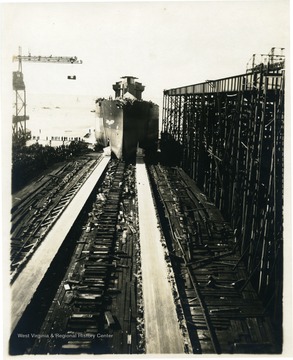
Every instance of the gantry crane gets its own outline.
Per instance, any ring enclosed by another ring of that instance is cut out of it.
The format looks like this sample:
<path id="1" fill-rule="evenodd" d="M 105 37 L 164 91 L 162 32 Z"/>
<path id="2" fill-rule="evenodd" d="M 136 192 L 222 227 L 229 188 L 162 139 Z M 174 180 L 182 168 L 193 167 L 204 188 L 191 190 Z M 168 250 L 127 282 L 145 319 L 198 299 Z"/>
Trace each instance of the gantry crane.
<path id="1" fill-rule="evenodd" d="M 13 61 L 18 61 L 18 71 L 13 72 L 13 89 L 15 92 L 15 113 L 12 120 L 13 128 L 13 135 L 17 137 L 27 137 L 26 121 L 30 118 L 26 113 L 26 91 L 24 81 L 23 79 L 22 64 L 23 61 L 30 62 L 49 63 L 60 64 L 82 64 L 82 60 L 78 60 L 76 56 L 71 57 L 63 56 L 33 56 L 30 54 L 27 56 L 23 56 L 21 52 L 21 47 L 19 47 L 19 55 L 13 57 Z M 75 75 L 74 77 L 68 77 L 68 79 L 75 79 Z"/>

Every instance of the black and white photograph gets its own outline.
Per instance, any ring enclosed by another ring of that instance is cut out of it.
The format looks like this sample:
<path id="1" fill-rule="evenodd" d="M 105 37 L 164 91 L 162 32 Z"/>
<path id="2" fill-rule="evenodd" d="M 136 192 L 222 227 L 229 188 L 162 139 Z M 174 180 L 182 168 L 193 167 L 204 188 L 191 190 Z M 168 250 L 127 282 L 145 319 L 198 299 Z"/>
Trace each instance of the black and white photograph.
<path id="1" fill-rule="evenodd" d="M 290 0 L 195 0 L 187 1 L 1 2 L 0 64 L 1 84 L 1 206 L 3 359 L 49 356 L 53 358 L 134 357 L 176 358 L 203 357 L 292 357 L 292 278 L 290 110 Z"/>

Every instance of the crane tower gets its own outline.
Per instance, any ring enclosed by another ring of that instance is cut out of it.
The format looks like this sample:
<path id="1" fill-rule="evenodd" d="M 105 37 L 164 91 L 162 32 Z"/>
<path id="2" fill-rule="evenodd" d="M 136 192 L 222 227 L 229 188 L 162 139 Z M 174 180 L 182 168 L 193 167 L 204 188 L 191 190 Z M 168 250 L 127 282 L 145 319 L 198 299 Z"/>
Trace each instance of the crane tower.
<path id="1" fill-rule="evenodd" d="M 22 66 L 22 61 L 31 62 L 47 63 L 62 64 L 82 64 L 82 61 L 77 59 L 76 56 L 67 57 L 69 56 L 33 56 L 30 54 L 27 56 L 23 56 L 21 52 L 21 48 L 19 46 L 19 53 L 17 56 L 13 56 L 13 61 L 18 61 L 18 70 L 13 73 L 13 89 L 15 93 L 15 112 L 12 119 L 12 124 L 13 135 L 17 137 L 27 137 L 26 121 L 30 119 L 29 118 L 26 113 L 26 90 L 24 81 L 23 77 Z"/>

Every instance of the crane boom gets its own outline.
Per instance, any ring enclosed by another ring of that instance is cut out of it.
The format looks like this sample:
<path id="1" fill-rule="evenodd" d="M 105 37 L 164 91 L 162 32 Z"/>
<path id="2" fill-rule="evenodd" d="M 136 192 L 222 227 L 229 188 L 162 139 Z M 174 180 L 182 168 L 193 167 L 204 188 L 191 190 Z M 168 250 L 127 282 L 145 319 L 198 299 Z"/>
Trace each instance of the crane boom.
<path id="1" fill-rule="evenodd" d="M 23 79 L 22 66 L 22 62 L 47 63 L 64 64 L 82 64 L 82 60 L 78 60 L 76 56 L 66 57 L 68 56 L 32 56 L 29 52 L 29 56 L 22 55 L 22 50 L 19 46 L 19 54 L 12 57 L 12 61 L 18 61 L 18 71 L 13 72 L 13 89 L 15 92 L 15 115 L 13 115 L 12 124 L 13 122 L 13 134 L 18 137 L 24 136 L 27 137 L 26 122 L 29 118 L 26 113 L 26 91 L 25 84 Z M 75 80 L 77 76 L 69 76 L 66 78 L 70 79 Z"/>
<path id="2" fill-rule="evenodd" d="M 18 62 L 25 61 L 31 62 L 52 63 L 65 63 L 78 64 L 82 64 L 82 60 L 78 60 L 76 56 L 72 57 L 60 56 L 33 56 L 29 54 L 28 56 L 19 55 L 15 56 L 13 56 L 13 61 L 20 61 Z"/>

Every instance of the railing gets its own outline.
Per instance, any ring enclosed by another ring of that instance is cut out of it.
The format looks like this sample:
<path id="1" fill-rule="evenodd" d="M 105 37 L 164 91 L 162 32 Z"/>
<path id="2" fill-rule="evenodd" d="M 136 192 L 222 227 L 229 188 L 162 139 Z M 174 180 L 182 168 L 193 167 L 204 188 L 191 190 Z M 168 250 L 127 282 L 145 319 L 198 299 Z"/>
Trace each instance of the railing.
<path id="1" fill-rule="evenodd" d="M 241 91 L 251 91 L 258 88 L 260 82 L 262 77 L 265 76 L 268 78 L 268 90 L 275 90 L 280 89 L 281 86 L 282 68 L 281 71 L 275 72 L 268 72 L 262 71 L 252 72 L 235 76 L 220 79 L 216 80 L 208 80 L 205 82 L 200 83 L 167 90 L 164 90 L 164 95 L 174 96 L 178 95 L 199 94 L 208 94 L 224 92 L 232 92 L 230 93 Z"/>

